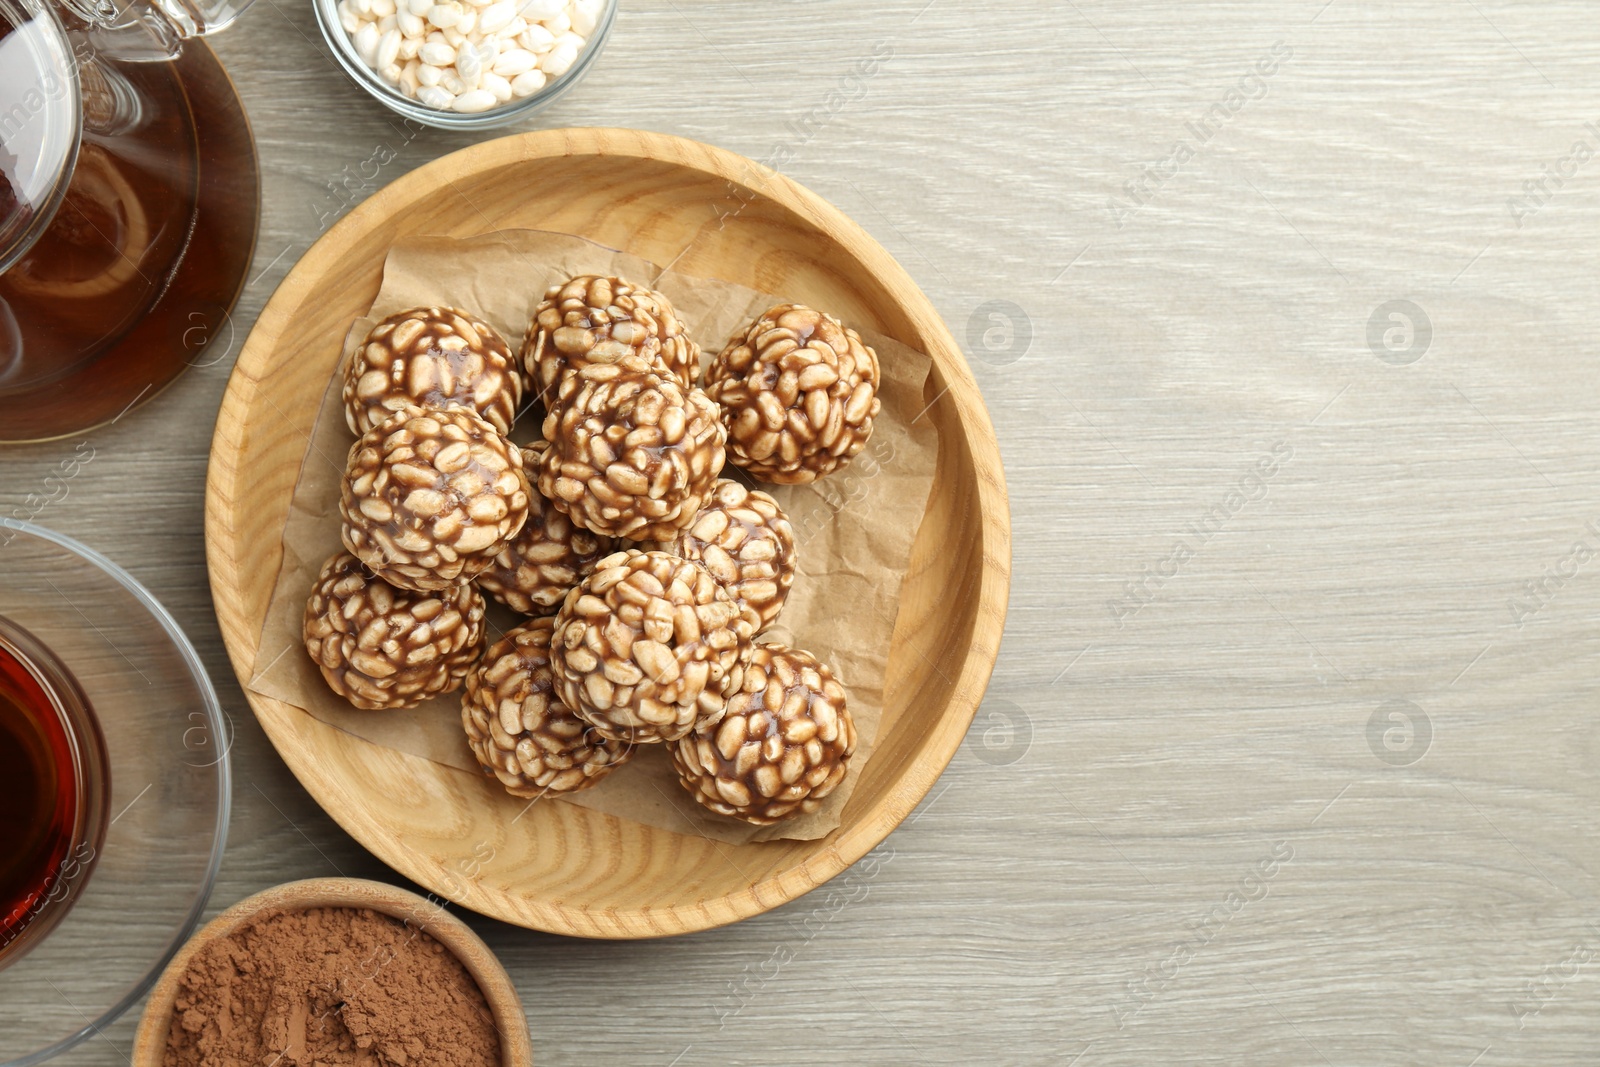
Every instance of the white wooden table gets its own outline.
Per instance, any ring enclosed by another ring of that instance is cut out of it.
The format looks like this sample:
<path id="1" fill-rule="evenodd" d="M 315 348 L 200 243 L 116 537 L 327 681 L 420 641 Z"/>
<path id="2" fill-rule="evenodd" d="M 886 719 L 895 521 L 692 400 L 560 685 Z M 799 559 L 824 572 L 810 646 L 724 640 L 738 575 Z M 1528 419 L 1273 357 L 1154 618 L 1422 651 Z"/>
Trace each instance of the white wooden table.
<path id="1" fill-rule="evenodd" d="M 476 921 L 519 981 L 542 1064 L 944 1063 L 1592 1064 L 1600 1038 L 1600 860 L 1594 847 L 1600 791 L 1600 465 L 1594 345 L 1600 330 L 1600 137 L 1600 26 L 1583 2 L 1025 3 L 627 0 L 607 53 L 586 83 L 541 120 L 548 125 L 634 125 L 711 141 L 758 158 L 789 145 L 787 173 L 844 208 L 903 261 L 968 346 L 1006 456 L 1015 527 L 1015 583 L 1007 639 L 979 725 L 932 795 L 866 866 L 783 910 L 720 931 L 659 943 L 582 943 Z M 233 835 L 211 909 L 287 879 L 331 873 L 393 877 L 316 808 L 256 728 L 219 644 L 202 561 L 201 508 L 210 427 L 237 346 L 95 440 L 99 459 L 40 520 L 108 552 L 165 599 L 197 642 L 238 726 Z M 370 188 L 473 138 L 429 132 L 408 143 L 326 58 L 306 0 L 262 0 L 218 46 L 242 89 L 261 145 L 266 201 L 255 277 L 235 317 L 241 332 L 340 205 L 330 193 L 383 143 L 398 151 Z M 0 510 L 9 512 L 73 446 L 63 443 L 7 451 Z M 72 1064 L 124 1064 L 132 1018 L 66 1057 Z M 892 54 L 864 84 L 843 81 L 873 51 Z"/>

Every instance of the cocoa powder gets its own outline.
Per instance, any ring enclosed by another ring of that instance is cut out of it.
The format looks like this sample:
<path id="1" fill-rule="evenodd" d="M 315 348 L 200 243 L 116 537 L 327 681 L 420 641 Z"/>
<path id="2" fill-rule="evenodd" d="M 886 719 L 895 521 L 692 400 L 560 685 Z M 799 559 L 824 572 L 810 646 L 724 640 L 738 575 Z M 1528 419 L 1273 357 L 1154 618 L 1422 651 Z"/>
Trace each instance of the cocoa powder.
<path id="1" fill-rule="evenodd" d="M 491 1012 L 480 988 L 456 956 L 415 925 L 369 909 L 333 907 L 263 914 L 229 936 L 217 939 L 193 957 L 181 979 L 168 1036 L 164 1067 L 501 1067 L 500 1044 Z"/>

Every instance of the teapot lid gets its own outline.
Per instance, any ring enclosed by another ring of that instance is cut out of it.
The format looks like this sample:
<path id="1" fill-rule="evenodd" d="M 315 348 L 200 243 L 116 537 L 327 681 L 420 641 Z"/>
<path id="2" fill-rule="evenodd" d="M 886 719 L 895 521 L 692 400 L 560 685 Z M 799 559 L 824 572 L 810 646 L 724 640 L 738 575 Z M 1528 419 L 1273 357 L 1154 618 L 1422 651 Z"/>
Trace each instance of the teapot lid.
<path id="1" fill-rule="evenodd" d="M 61 24 L 41 0 L 0 0 L 0 273 L 21 257 L 48 225 L 64 195 L 77 154 L 80 131 L 80 94 L 74 58 Z"/>

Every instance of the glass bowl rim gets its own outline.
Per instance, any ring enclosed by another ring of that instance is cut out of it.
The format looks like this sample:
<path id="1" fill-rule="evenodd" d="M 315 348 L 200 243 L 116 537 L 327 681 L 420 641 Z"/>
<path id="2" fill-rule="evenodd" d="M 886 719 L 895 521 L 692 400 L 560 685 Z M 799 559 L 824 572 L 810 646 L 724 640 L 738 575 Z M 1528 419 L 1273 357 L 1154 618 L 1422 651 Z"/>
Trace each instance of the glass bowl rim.
<path id="1" fill-rule="evenodd" d="M 212 849 L 196 899 L 152 968 L 115 1003 L 77 1031 L 36 1052 L 29 1053 L 0 1067 L 30 1067 L 52 1058 L 89 1038 L 118 1018 L 151 989 L 172 958 L 193 933 L 210 900 L 225 851 L 231 812 L 232 782 L 230 742 L 213 766 L 217 769 L 218 788 Z M 201 697 L 208 724 L 214 737 L 226 739 L 225 717 L 208 673 L 191 642 L 168 610 L 134 577 L 103 554 L 74 539 L 35 523 L 0 516 L 0 528 L 39 538 L 78 556 L 121 585 L 159 624 L 180 655 Z"/>
<path id="2" fill-rule="evenodd" d="M 386 82 L 361 59 L 350 36 L 344 29 L 337 12 L 338 0 L 314 0 L 313 5 L 322 35 L 338 64 L 346 74 L 371 96 L 404 118 L 435 128 L 455 130 L 484 130 L 502 127 L 534 114 L 553 104 L 583 78 L 608 41 L 621 0 L 604 0 L 604 9 L 594 30 L 571 68 L 528 97 L 516 99 L 479 113 L 443 111 L 420 104 Z"/>

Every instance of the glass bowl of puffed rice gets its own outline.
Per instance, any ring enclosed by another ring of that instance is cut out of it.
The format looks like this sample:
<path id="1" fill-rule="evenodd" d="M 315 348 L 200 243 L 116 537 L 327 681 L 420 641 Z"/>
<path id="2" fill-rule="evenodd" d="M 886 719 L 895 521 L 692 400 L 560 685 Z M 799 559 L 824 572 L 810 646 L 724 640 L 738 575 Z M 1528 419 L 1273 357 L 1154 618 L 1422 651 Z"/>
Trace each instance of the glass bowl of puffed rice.
<path id="1" fill-rule="evenodd" d="M 508 125 L 546 108 L 582 79 L 604 46 L 616 16 L 617 0 L 313 0 L 323 34 L 338 63 L 368 93 L 404 117 L 431 126 L 450 129 L 487 129 Z"/>

